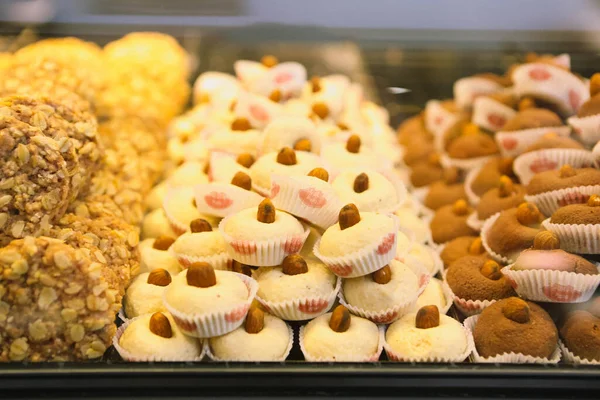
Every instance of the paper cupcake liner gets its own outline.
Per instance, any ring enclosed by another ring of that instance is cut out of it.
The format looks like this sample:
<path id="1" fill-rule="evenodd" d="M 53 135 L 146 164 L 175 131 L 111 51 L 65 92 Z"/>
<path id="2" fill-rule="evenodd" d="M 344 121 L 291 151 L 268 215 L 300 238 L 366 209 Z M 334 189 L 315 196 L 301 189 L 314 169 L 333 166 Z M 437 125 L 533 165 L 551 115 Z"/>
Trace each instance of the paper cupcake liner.
<path id="1" fill-rule="evenodd" d="M 516 111 L 510 107 L 488 97 L 477 97 L 473 104 L 473 113 L 472 122 L 482 128 L 494 132 L 501 130 L 505 123 L 516 115 Z"/>
<path id="2" fill-rule="evenodd" d="M 453 90 L 454 96 L 457 106 L 463 109 L 470 109 L 472 106 L 474 101 L 480 96 L 500 91 L 504 88 L 499 84 L 489 79 L 475 76 L 458 79 L 454 84 Z"/>
<path id="3" fill-rule="evenodd" d="M 597 288 L 600 284 L 600 275 L 587 275 L 571 272 L 551 270 L 511 270 L 513 264 L 503 267 L 501 271 L 509 281 L 519 296 L 527 300 L 555 303 L 580 303 L 589 300 Z"/>
<path id="4" fill-rule="evenodd" d="M 491 357 L 484 357 L 480 356 L 475 345 L 473 352 L 473 358 L 476 363 L 496 363 L 519 364 L 557 364 L 561 358 L 561 352 L 558 346 L 551 356 L 550 358 L 544 358 L 531 356 L 518 353 L 506 353 Z M 479 317 L 479 314 L 468 318 L 463 322 L 464 326 L 473 333 L 474 328 Z"/>
<path id="5" fill-rule="evenodd" d="M 321 297 L 295 299 L 281 302 L 270 302 L 258 296 L 255 298 L 267 311 L 277 317 L 287 321 L 300 321 L 313 319 L 329 311 L 333 305 L 340 290 L 342 282 L 341 278 L 338 277 L 334 288 L 329 295 Z M 256 270 L 257 278 L 261 270 Z"/>
<path id="6" fill-rule="evenodd" d="M 515 261 L 507 257 L 501 255 L 493 251 L 490 247 L 487 240 L 487 235 L 489 230 L 499 217 L 501 213 L 496 213 L 485 221 L 481 229 L 480 235 L 482 240 L 482 243 L 487 253 L 496 261 L 502 264 L 511 264 Z"/>
<path id="7" fill-rule="evenodd" d="M 564 165 L 569 165 L 574 168 L 597 167 L 596 159 L 590 151 L 579 149 L 544 149 L 522 154 L 514 160 L 513 168 L 522 185 L 527 185 L 533 177 L 538 173 L 553 170 L 557 170 Z"/>
<path id="8" fill-rule="evenodd" d="M 498 300 L 473 300 L 461 298 L 455 295 L 450 287 L 444 278 L 443 286 L 451 295 L 452 301 L 461 314 L 467 317 L 480 314 L 484 309 L 488 307 L 492 304 Z"/>
<path id="9" fill-rule="evenodd" d="M 383 327 L 381 326 L 378 327 L 379 331 L 379 340 L 378 347 L 375 353 L 369 356 L 365 357 L 354 357 L 351 359 L 342 361 L 337 359 L 332 358 L 320 357 L 314 357 L 308 353 L 304 346 L 304 341 L 305 325 L 300 327 L 299 334 L 299 345 L 304 357 L 307 362 L 377 362 L 379 359 L 383 350 L 384 338 L 385 333 Z"/>
<path id="10" fill-rule="evenodd" d="M 546 229 L 554 233 L 559 237 L 561 249 L 572 253 L 583 254 L 600 254 L 600 229 L 598 225 L 590 224 L 555 224 L 550 222 L 550 219 L 546 219 L 542 224 Z"/>
<path id="11" fill-rule="evenodd" d="M 583 117 L 570 117 L 567 121 L 573 128 L 575 136 L 582 142 L 588 146 L 592 146 L 596 144 L 600 139 L 600 114 Z"/>
<path id="12" fill-rule="evenodd" d="M 453 357 L 420 357 L 406 356 L 392 349 L 392 348 L 387 341 L 386 335 L 384 333 L 384 343 L 383 347 L 387 356 L 390 361 L 411 363 L 415 362 L 428 363 L 456 363 L 465 362 L 472 353 L 475 347 L 471 331 L 463 326 L 463 329 L 467 338 L 467 346 L 464 351 L 460 355 Z"/>
<path id="13" fill-rule="evenodd" d="M 473 182 L 478 175 L 481 170 L 481 167 L 477 167 L 470 170 L 469 171 L 466 176 L 465 179 L 464 187 L 467 198 L 470 204 L 475 207 L 479 204 L 480 198 L 478 195 L 473 192 L 471 186 Z"/>
<path id="14" fill-rule="evenodd" d="M 534 195 L 525 195 L 525 201 L 535 203 L 543 215 L 550 216 L 561 207 L 572 204 L 582 204 L 586 203 L 592 194 L 600 194 L 600 185 L 595 185 L 591 186 L 582 186 L 556 190 Z"/>
<path id="15" fill-rule="evenodd" d="M 263 197 L 254 192 L 243 189 L 234 185 L 222 183 L 212 183 L 208 184 L 202 184 L 194 186 L 194 192 L 198 211 L 202 214 L 212 215 L 220 217 L 225 217 L 232 214 L 247 208 L 256 207 L 263 199 Z"/>
<path id="16" fill-rule="evenodd" d="M 477 231 L 481 231 L 482 228 L 485 221 L 480 220 L 476 211 L 469 215 L 466 222 L 469 227 Z"/>
<path id="17" fill-rule="evenodd" d="M 513 131 L 500 131 L 495 134 L 495 139 L 503 156 L 508 157 L 515 157 L 526 151 L 526 149 L 532 145 L 548 133 L 555 133 L 561 136 L 569 136 L 571 129 L 569 126 L 557 126 L 555 127 L 550 127 L 536 128 Z"/>
<path id="18" fill-rule="evenodd" d="M 454 124 L 457 118 L 456 115 L 445 109 L 438 100 L 429 100 L 426 105 L 425 110 L 425 125 L 427 130 L 431 132 L 436 136 L 442 135 L 446 130 Z"/>
<path id="19" fill-rule="evenodd" d="M 172 315 L 179 328 L 187 335 L 201 338 L 205 338 L 224 335 L 236 329 L 242 324 L 258 290 L 258 283 L 253 279 L 245 275 L 233 272 L 229 272 L 235 274 L 243 281 L 248 290 L 248 299 L 244 302 L 232 308 L 225 311 L 210 312 L 201 314 L 187 314 L 179 311 L 171 306 L 163 294 L 163 303 L 167 309 Z"/>
<path id="20" fill-rule="evenodd" d="M 226 252 L 214 255 L 201 257 L 199 256 L 191 256 L 179 253 L 172 252 L 173 256 L 176 258 L 183 269 L 187 269 L 192 264 L 196 262 L 205 262 L 209 264 L 216 270 L 228 270 L 228 266 L 232 258 Z"/>
<path id="21" fill-rule="evenodd" d="M 302 249 L 304 243 L 310 232 L 307 227 L 303 234 L 284 237 L 273 238 L 268 240 L 257 241 L 237 239 L 225 232 L 224 228 L 230 217 L 226 217 L 219 223 L 219 231 L 221 232 L 226 243 L 227 251 L 231 258 L 243 264 L 255 266 L 275 266 L 280 265 L 283 260 L 287 255 L 297 253 Z"/>
<path id="22" fill-rule="evenodd" d="M 126 315 L 123 307 L 122 306 L 117 314 L 117 317 L 120 321 L 125 322 L 129 321 L 129 319 Z"/>
<path id="23" fill-rule="evenodd" d="M 343 291 L 343 289 L 339 291 L 338 296 L 339 302 L 347 308 L 351 313 L 370 320 L 375 323 L 380 324 L 390 324 L 413 310 L 416 304 L 418 297 L 422 294 L 430 280 L 431 276 L 426 269 L 418 264 L 408 265 L 418 278 L 419 286 L 417 291 L 414 295 L 409 297 L 404 301 L 384 310 L 376 312 L 367 310 L 350 304 L 346 301 Z"/>
<path id="24" fill-rule="evenodd" d="M 542 63 L 528 63 L 520 66 L 515 69 L 512 75 L 515 89 L 519 97 L 530 96 L 550 102 L 556 105 L 563 116 L 570 116 L 577 113 L 582 104 L 589 98 L 589 91 L 587 86 L 584 82 L 569 71 L 564 70 L 558 67 Z"/>
<path id="25" fill-rule="evenodd" d="M 289 324 L 286 324 L 288 330 L 289 338 L 288 346 L 281 357 L 277 359 L 269 360 L 250 360 L 237 358 L 233 358 L 225 359 L 217 357 L 212 351 L 210 344 L 210 340 L 206 339 L 204 342 L 203 350 L 208 358 L 213 361 L 220 362 L 258 362 L 262 361 L 267 362 L 282 362 L 286 360 L 290 353 L 293 347 L 294 341 L 294 334 L 293 330 Z"/>
<path id="26" fill-rule="evenodd" d="M 561 350 L 564 357 L 564 361 L 569 364 L 584 365 L 600 365 L 600 360 L 591 360 L 579 357 L 570 351 L 562 340 L 559 340 L 559 346 Z"/>
<path id="27" fill-rule="evenodd" d="M 176 219 L 170 210 L 169 203 L 171 198 L 177 194 L 169 189 L 164 197 L 163 204 L 163 210 L 171 228 L 177 235 L 181 235 L 186 232 L 189 228 L 187 224 L 184 224 Z"/>
<path id="28" fill-rule="evenodd" d="M 393 220 L 393 227 L 391 231 L 373 241 L 372 244 L 345 256 L 329 257 L 322 254 L 319 249 L 321 238 L 315 243 L 313 250 L 314 255 L 320 259 L 335 275 L 345 278 L 364 276 L 381 268 L 387 264 L 395 257 L 397 245 L 396 236 L 399 229 L 398 218 L 393 215 L 389 215 Z"/>
<path id="29" fill-rule="evenodd" d="M 201 347 L 200 345 L 201 351 L 197 357 L 193 357 L 189 359 L 183 359 L 176 357 L 151 357 L 137 356 L 120 346 L 119 341 L 128 326 L 134 321 L 143 316 L 140 316 L 135 318 L 126 320 L 117 330 L 112 342 L 113 345 L 123 360 L 130 362 L 169 362 L 192 361 L 199 362 L 205 357 L 205 347 L 202 343 Z"/>
<path id="30" fill-rule="evenodd" d="M 446 168 L 451 167 L 455 167 L 465 171 L 469 171 L 475 168 L 482 167 L 488 160 L 495 156 L 486 156 L 463 159 L 451 158 L 447 153 L 443 153 L 440 160 L 441 164 Z"/>
<path id="31" fill-rule="evenodd" d="M 276 208 L 283 210 L 298 217 L 302 218 L 320 227 L 325 229 L 336 223 L 338 219 L 339 211 L 343 205 L 335 193 L 331 186 L 327 192 L 320 189 L 315 185 L 298 180 L 290 176 L 283 176 L 274 174 L 271 178 L 272 183 L 271 198 Z"/>

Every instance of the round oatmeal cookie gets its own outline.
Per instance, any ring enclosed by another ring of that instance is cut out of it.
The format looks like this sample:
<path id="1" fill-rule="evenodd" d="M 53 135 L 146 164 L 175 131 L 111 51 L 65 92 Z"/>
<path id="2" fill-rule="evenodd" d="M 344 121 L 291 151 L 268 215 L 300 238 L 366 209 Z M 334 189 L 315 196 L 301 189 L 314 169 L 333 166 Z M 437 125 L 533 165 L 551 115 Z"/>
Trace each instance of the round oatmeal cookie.
<path id="1" fill-rule="evenodd" d="M 0 116 L 0 187 L 0 244 L 5 244 L 14 238 L 21 238 L 28 235 L 38 236 L 47 232 L 51 224 L 60 218 L 67 207 L 70 194 L 70 183 L 66 162 L 62 155 L 57 141 L 43 134 L 40 129 L 22 122 L 12 117 Z"/>
<path id="2" fill-rule="evenodd" d="M 117 299 L 117 290 L 111 288 L 104 275 L 101 265 L 90 260 L 84 252 L 55 239 L 44 237 L 35 238 L 29 237 L 11 242 L 8 246 L 0 249 L 0 361 L 71 361 L 95 359 L 100 358 L 109 346 L 116 331 L 114 319 L 121 306 Z"/>
<path id="3" fill-rule="evenodd" d="M 103 217 L 115 217 L 120 219 L 124 218 L 121 210 L 111 197 L 104 195 L 86 195 L 88 196 L 78 198 L 77 200 L 70 204 L 67 211 L 81 217 L 93 219 Z"/>
<path id="4" fill-rule="evenodd" d="M 143 198 L 140 189 L 146 185 L 138 176 L 128 180 L 124 179 L 122 175 L 110 171 L 105 165 L 103 169 L 99 170 L 92 178 L 90 188 L 88 195 L 107 195 L 115 202 L 121 211 L 125 222 L 134 226 L 138 226 L 142 221 L 144 213 Z"/>

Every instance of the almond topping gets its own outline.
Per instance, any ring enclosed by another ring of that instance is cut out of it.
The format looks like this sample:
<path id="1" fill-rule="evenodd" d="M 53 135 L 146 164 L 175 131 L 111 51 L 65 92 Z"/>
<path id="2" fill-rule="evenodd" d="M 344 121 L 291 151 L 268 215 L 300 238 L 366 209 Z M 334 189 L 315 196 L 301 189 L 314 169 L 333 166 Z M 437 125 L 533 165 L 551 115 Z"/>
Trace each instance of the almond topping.
<path id="1" fill-rule="evenodd" d="M 168 319 L 163 313 L 157 312 L 152 315 L 150 319 L 149 326 L 149 330 L 156 335 L 165 338 L 171 338 L 173 335 L 171 325 Z"/>
<path id="2" fill-rule="evenodd" d="M 339 122 L 335 125 L 341 130 L 344 131 L 348 131 L 350 129 L 348 125 L 343 122 Z"/>
<path id="3" fill-rule="evenodd" d="M 589 83 L 590 85 L 590 97 L 594 96 L 600 92 L 600 73 L 595 73 L 591 78 Z"/>
<path id="4" fill-rule="evenodd" d="M 600 206 L 600 196 L 595 194 L 594 194 L 592 195 L 591 195 L 587 202 L 587 205 L 591 207 L 596 207 Z"/>
<path id="5" fill-rule="evenodd" d="M 317 92 L 321 91 L 321 80 L 319 76 L 313 76 L 310 81 L 311 82 L 312 90 L 313 93 L 317 93 Z"/>
<path id="6" fill-rule="evenodd" d="M 351 317 L 350 313 L 347 308 L 342 305 L 338 305 L 334 310 L 331 315 L 329 323 L 330 328 L 334 331 L 340 333 L 347 331 L 350 327 L 351 321 Z"/>
<path id="7" fill-rule="evenodd" d="M 212 227 L 209 222 L 203 219 L 199 218 L 192 221 L 191 221 L 190 225 L 190 229 L 192 233 L 208 232 L 212 232 Z"/>
<path id="8" fill-rule="evenodd" d="M 277 155 L 277 160 L 276 158 L 277 163 L 284 165 L 296 165 L 297 163 L 296 154 L 294 150 L 288 147 L 285 147 L 281 149 Z"/>
<path id="9" fill-rule="evenodd" d="M 468 253 L 472 255 L 477 255 L 482 254 L 486 251 L 482 244 L 482 240 L 481 237 L 477 237 L 476 240 L 475 238 L 469 247 Z"/>
<path id="10" fill-rule="evenodd" d="M 167 236 L 159 236 L 159 237 L 155 239 L 153 244 L 153 248 L 158 250 L 165 251 L 169 249 L 171 245 L 176 241 L 172 238 Z"/>
<path id="11" fill-rule="evenodd" d="M 232 179 L 231 184 L 239 187 L 246 190 L 250 191 L 252 187 L 252 182 L 250 176 L 245 173 L 241 171 L 238 171 Z"/>
<path id="12" fill-rule="evenodd" d="M 299 151 L 303 151 L 310 152 L 312 149 L 312 145 L 310 140 L 308 139 L 301 139 L 297 141 L 296 141 L 294 145 L 294 150 Z"/>
<path id="13" fill-rule="evenodd" d="M 354 181 L 354 187 L 353 185 L 354 192 L 358 193 L 362 193 L 367 190 L 369 189 L 369 178 L 367 174 L 366 173 L 362 173 L 357 176 L 356 177 Z"/>
<path id="14" fill-rule="evenodd" d="M 186 275 L 187 285 L 202 288 L 210 287 L 216 285 L 216 276 L 213 267 L 209 264 L 205 262 L 194 262 L 188 269 Z"/>
<path id="15" fill-rule="evenodd" d="M 500 178 L 499 183 L 499 196 L 502 197 L 507 197 L 511 195 L 515 192 L 515 188 L 513 183 L 511 179 L 507 176 L 503 174 Z"/>
<path id="16" fill-rule="evenodd" d="M 462 216 L 466 215 L 469 213 L 469 209 L 468 205 L 464 199 L 460 199 L 455 202 L 452 207 L 452 210 L 455 215 Z"/>
<path id="17" fill-rule="evenodd" d="M 506 300 L 504 306 L 503 304 L 502 312 L 505 317 L 515 322 L 520 323 L 525 323 L 529 322 L 530 318 L 530 309 L 527 303 L 523 300 L 519 298 L 515 297 L 511 297 Z"/>
<path id="18" fill-rule="evenodd" d="M 392 273 L 391 269 L 389 265 L 385 265 L 385 266 L 371 274 L 373 281 L 379 284 L 386 284 L 391 281 Z"/>
<path id="19" fill-rule="evenodd" d="M 274 67 L 275 66 L 279 63 L 278 59 L 275 56 L 271 55 L 266 55 L 261 58 L 261 62 L 265 67 L 270 68 Z"/>
<path id="20" fill-rule="evenodd" d="M 276 89 L 270 93 L 269 98 L 272 101 L 276 103 L 278 103 L 280 102 L 282 98 L 282 94 L 280 90 L 278 89 Z"/>
<path id="21" fill-rule="evenodd" d="M 351 135 L 348 139 L 346 145 L 346 150 L 351 153 L 355 153 L 355 154 L 360 152 L 361 142 L 361 138 L 357 135 Z"/>
<path id="22" fill-rule="evenodd" d="M 306 262 L 303 257 L 298 254 L 290 254 L 283 259 L 282 266 L 282 272 L 286 275 L 294 275 L 303 274 L 308 272 L 308 267 Z"/>
<path id="23" fill-rule="evenodd" d="M 328 182 L 329 178 L 329 174 L 328 173 L 325 169 L 318 167 L 309 172 L 308 175 L 309 176 L 315 177 L 322 180 L 326 182 Z"/>
<path id="24" fill-rule="evenodd" d="M 357 208 L 354 204 L 347 204 L 340 210 L 339 217 L 339 225 L 341 230 L 349 228 L 355 225 L 360 222 L 360 214 Z"/>
<path id="25" fill-rule="evenodd" d="M 248 312 L 245 322 L 245 331 L 250 334 L 255 334 L 260 332 L 264 327 L 264 312 L 260 308 L 256 307 L 252 307 Z"/>
<path id="26" fill-rule="evenodd" d="M 529 109 L 536 108 L 536 104 L 533 98 L 529 97 L 524 97 L 526 98 L 521 99 L 518 104 L 518 109 L 519 111 L 523 111 Z"/>
<path id="27" fill-rule="evenodd" d="M 481 274 L 487 278 L 491 280 L 499 280 L 504 275 L 500 271 L 501 269 L 500 265 L 496 262 L 492 260 L 487 260 L 480 269 Z"/>
<path id="28" fill-rule="evenodd" d="M 257 217 L 257 221 L 265 223 L 271 223 L 275 222 L 276 214 L 276 210 L 270 199 L 265 199 L 258 205 Z"/>
<path id="29" fill-rule="evenodd" d="M 559 171 L 559 177 L 562 178 L 568 178 L 576 175 L 576 171 L 570 165 L 566 164 L 562 166 Z"/>
<path id="30" fill-rule="evenodd" d="M 231 125 L 231 130 L 236 131 L 246 131 L 252 129 L 252 127 L 248 119 L 247 119 L 243 117 L 239 117 L 234 120 Z"/>
<path id="31" fill-rule="evenodd" d="M 249 265 L 243 264 L 235 260 L 232 260 L 230 270 L 233 272 L 240 273 L 251 277 L 252 275 L 252 270 Z"/>
<path id="32" fill-rule="evenodd" d="M 236 162 L 240 165 L 244 166 L 245 168 L 249 168 L 254 164 L 255 160 L 255 159 L 251 154 L 247 153 L 244 153 L 237 156 Z"/>
<path id="33" fill-rule="evenodd" d="M 316 115 L 321 119 L 326 119 L 330 112 L 328 107 L 326 104 L 321 102 L 318 102 L 313 104 L 312 108 L 312 112 Z"/>
<path id="34" fill-rule="evenodd" d="M 533 248 L 537 250 L 552 250 L 560 248 L 560 241 L 557 235 L 549 231 L 541 231 L 535 235 L 533 244 Z"/>
<path id="35" fill-rule="evenodd" d="M 542 216 L 536 205 L 532 203 L 523 203 L 518 206 L 516 216 L 520 224 L 528 226 L 537 224 L 541 221 Z"/>
<path id="36" fill-rule="evenodd" d="M 163 287 L 170 284 L 172 280 L 170 275 L 168 271 L 164 269 L 159 268 L 151 271 L 147 279 L 147 283 L 150 284 Z"/>
<path id="37" fill-rule="evenodd" d="M 415 323 L 416 328 L 421 329 L 426 329 L 433 328 L 439 326 L 440 318 L 438 307 L 435 305 L 428 305 L 419 309 L 416 316 Z"/>

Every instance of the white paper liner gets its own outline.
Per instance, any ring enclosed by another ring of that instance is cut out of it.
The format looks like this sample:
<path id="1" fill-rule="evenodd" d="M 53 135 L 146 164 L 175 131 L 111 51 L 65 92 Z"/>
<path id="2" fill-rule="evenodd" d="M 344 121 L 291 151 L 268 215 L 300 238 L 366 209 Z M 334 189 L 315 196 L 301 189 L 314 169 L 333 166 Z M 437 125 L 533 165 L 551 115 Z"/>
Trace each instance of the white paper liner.
<path id="1" fill-rule="evenodd" d="M 475 168 L 482 167 L 489 159 L 494 157 L 496 155 L 478 157 L 463 159 L 451 158 L 447 153 L 443 153 L 440 160 L 441 164 L 446 168 L 451 167 L 455 167 L 462 170 L 469 171 Z"/>
<path id="2" fill-rule="evenodd" d="M 289 300 L 285 301 L 277 302 L 268 301 L 260 297 L 256 297 L 256 300 L 270 313 L 286 321 L 304 321 L 315 318 L 326 313 L 331 309 L 339 291 L 342 286 L 342 279 L 338 277 L 332 291 L 327 296 Z M 255 272 L 257 277 L 259 276 L 261 269 Z"/>
<path id="3" fill-rule="evenodd" d="M 559 340 L 559 346 L 562 352 L 565 362 L 569 364 L 584 365 L 600 365 L 600 360 L 591 360 L 579 357 L 570 351 L 562 340 Z"/>
<path id="4" fill-rule="evenodd" d="M 122 306 L 117 314 L 117 318 L 123 322 L 125 322 L 129 321 L 129 319 L 126 315 L 123 307 Z"/>
<path id="5" fill-rule="evenodd" d="M 481 167 L 477 167 L 470 170 L 467 174 L 465 178 L 464 187 L 467 198 L 470 204 L 475 207 L 479 204 L 480 198 L 478 195 L 473 192 L 471 186 L 473 182 L 478 175 L 481 170 Z"/>
<path id="6" fill-rule="evenodd" d="M 419 284 L 418 290 L 412 296 L 408 296 L 403 302 L 399 302 L 394 306 L 378 312 L 370 311 L 361 308 L 347 303 L 343 291 L 343 289 L 339 291 L 338 296 L 340 304 L 344 305 L 352 314 L 357 315 L 370 320 L 375 323 L 380 324 L 390 324 L 413 310 L 416 304 L 418 297 L 422 294 L 430 280 L 431 276 L 427 270 L 419 264 L 407 265 L 415 274 L 417 276 Z"/>
<path id="7" fill-rule="evenodd" d="M 522 185 L 527 185 L 536 173 L 559 169 L 564 165 L 569 165 L 574 168 L 597 167 L 596 159 L 590 151 L 581 149 L 544 149 L 522 154 L 514 160 L 513 168 Z"/>
<path id="8" fill-rule="evenodd" d="M 343 205 L 330 185 L 327 192 L 304 180 L 299 180 L 291 176 L 285 176 L 274 174 L 271 176 L 272 188 L 278 188 L 276 191 L 272 190 L 272 194 L 275 194 L 271 198 L 276 208 L 283 210 L 298 217 L 302 218 L 320 227 L 325 229 L 333 225 L 338 221 L 339 211 Z"/>
<path id="9" fill-rule="evenodd" d="M 536 301 L 555 303 L 580 303 L 589 300 L 597 288 L 600 284 L 600 275 L 588 275 L 565 271 L 549 270 L 512 270 L 513 264 L 503 267 L 501 271 L 507 278 L 519 296 L 525 299 Z"/>
<path id="10" fill-rule="evenodd" d="M 577 113 L 582 104 L 589 98 L 589 91 L 587 85 L 579 78 L 573 74 L 558 67 L 542 63 L 528 63 L 520 66 L 515 69 L 512 75 L 515 89 L 519 97 L 530 96 L 548 101 L 558 106 L 560 113 L 564 116 L 570 116 Z"/>
<path id="11" fill-rule="evenodd" d="M 286 324 L 287 330 L 288 328 L 289 340 L 288 345 L 283 354 L 280 358 L 275 359 L 271 360 L 250 360 L 237 358 L 223 359 L 216 356 L 212 351 L 210 344 L 210 339 L 204 340 L 204 351 L 206 355 L 210 360 L 218 362 L 278 362 L 282 362 L 286 360 L 290 353 L 293 347 L 294 341 L 294 334 L 293 330 L 289 324 Z M 245 343 L 239 343 L 238 346 L 243 346 Z"/>
<path id="12" fill-rule="evenodd" d="M 453 357 L 422 357 L 406 356 L 393 350 L 391 346 L 387 342 L 386 336 L 384 333 L 384 343 L 383 348 L 389 360 L 396 362 L 405 362 L 410 363 L 414 362 L 429 363 L 456 363 L 465 362 L 472 353 L 475 347 L 471 331 L 463 326 L 462 325 L 467 341 L 467 345 L 464 351 L 460 355 Z"/>
<path id="13" fill-rule="evenodd" d="M 221 221 L 219 225 L 219 229 L 226 243 L 227 251 L 232 259 L 244 264 L 255 266 L 275 266 L 280 265 L 283 260 L 287 255 L 297 253 L 301 250 L 310 232 L 307 227 L 302 234 L 289 236 L 283 236 L 267 240 L 257 241 L 236 239 L 231 235 L 225 232 L 224 227 L 232 216 L 228 216 Z"/>
<path id="14" fill-rule="evenodd" d="M 469 227 L 477 231 L 481 231 L 482 228 L 485 221 L 483 221 L 478 218 L 478 215 L 477 210 L 469 215 L 466 222 Z"/>
<path id="15" fill-rule="evenodd" d="M 198 315 L 183 313 L 172 307 L 166 300 L 166 296 L 163 294 L 163 302 L 168 311 L 171 313 L 177 325 L 186 335 L 203 338 L 221 336 L 234 330 L 242 324 L 253 301 L 258 290 L 258 283 L 253 279 L 245 275 L 233 272 L 228 272 L 239 277 L 244 283 L 248 290 L 248 299 L 232 308 L 225 311 L 210 312 Z"/>
<path id="16" fill-rule="evenodd" d="M 171 252 L 175 258 L 176 258 L 183 269 L 187 269 L 192 264 L 196 262 L 205 262 L 209 264 L 216 270 L 228 270 L 228 265 L 231 260 L 231 258 L 227 252 L 220 253 L 215 255 L 200 257 L 202 256 L 190 256 L 185 254 L 179 253 Z"/>
<path id="17" fill-rule="evenodd" d="M 516 115 L 516 111 L 510 107 L 491 98 L 487 97 L 477 97 L 473 104 L 473 113 L 472 122 L 482 128 L 494 132 L 502 129 L 506 122 L 511 119 Z"/>
<path id="18" fill-rule="evenodd" d="M 561 207 L 572 204 L 582 204 L 586 203 L 592 194 L 600 194 L 600 185 L 593 185 L 591 186 L 584 186 L 574 187 L 556 190 L 534 195 L 525 195 L 525 201 L 534 203 L 539 209 L 541 213 L 547 216 L 550 216 Z"/>
<path id="19" fill-rule="evenodd" d="M 304 357 L 307 362 L 377 362 L 379 359 L 383 350 L 385 332 L 383 326 L 378 326 L 379 334 L 379 340 L 378 347 L 375 353 L 369 356 L 365 357 L 354 357 L 351 359 L 345 360 L 341 360 L 333 359 L 322 357 L 315 357 L 309 354 L 306 350 L 304 346 L 304 340 L 305 326 L 300 327 L 299 334 L 299 345 Z"/>
<path id="20" fill-rule="evenodd" d="M 457 106 L 463 109 L 471 109 L 473 102 L 480 96 L 500 91 L 504 88 L 499 84 L 489 79 L 484 78 L 482 77 L 472 76 L 459 79 L 454 84 L 453 90 L 454 96 Z"/>
<path id="21" fill-rule="evenodd" d="M 499 217 L 501 213 L 496 213 L 485 221 L 481 229 L 481 233 L 480 235 L 482 240 L 482 244 L 489 255 L 496 261 L 502 264 L 511 264 L 515 261 L 507 257 L 501 255 L 493 251 L 490 247 L 487 241 L 487 234 L 489 230 Z"/>
<path id="22" fill-rule="evenodd" d="M 344 256 L 332 257 L 324 256 L 319 250 L 321 238 L 315 243 L 313 250 L 314 255 L 320 259 L 335 275 L 345 278 L 349 278 L 367 275 L 381 268 L 387 264 L 395 257 L 397 245 L 396 235 L 399 230 L 399 224 L 398 219 L 395 215 L 390 215 L 393 221 L 393 228 L 382 237 L 376 238 L 371 245 L 366 246 L 350 254 Z"/>
<path id="23" fill-rule="evenodd" d="M 263 199 L 259 194 L 246 190 L 234 185 L 225 183 L 210 183 L 208 184 L 202 184 L 194 186 L 194 191 L 197 209 L 201 214 L 212 215 L 220 217 L 225 217 L 232 214 L 247 208 L 258 206 Z"/>
<path id="24" fill-rule="evenodd" d="M 451 294 L 452 300 L 454 304 L 461 314 L 467 317 L 480 314 L 484 309 L 488 307 L 492 304 L 498 300 L 474 300 L 466 299 L 456 296 L 446 281 L 444 275 L 443 287 Z"/>
<path id="25" fill-rule="evenodd" d="M 491 357 L 484 357 L 480 356 L 475 346 L 473 350 L 473 358 L 476 363 L 498 363 L 521 364 L 557 364 L 561 358 L 561 351 L 558 345 L 556 349 L 550 358 L 535 357 L 518 353 L 506 353 Z M 462 324 L 473 333 L 474 328 L 479 317 L 479 315 L 475 315 L 466 319 Z"/>
<path id="26" fill-rule="evenodd" d="M 541 223 L 546 229 L 556 234 L 559 238 L 562 249 L 569 252 L 581 254 L 600 254 L 600 228 L 598 225 L 590 224 L 555 224 L 550 222 L 550 217 Z"/>
<path id="27" fill-rule="evenodd" d="M 127 350 L 120 346 L 119 341 L 125 330 L 133 321 L 143 316 L 143 315 L 135 318 L 126 320 L 118 329 L 113 339 L 112 344 L 123 360 L 130 362 L 167 362 L 190 361 L 201 361 L 205 355 L 205 346 L 199 343 L 200 353 L 198 356 L 190 359 L 183 359 L 176 357 L 172 358 L 166 357 L 152 357 L 136 356 Z"/>
<path id="28" fill-rule="evenodd" d="M 495 139 L 503 156 L 510 157 L 515 157 L 523 153 L 528 148 L 548 133 L 555 133 L 560 136 L 569 136 L 571 129 L 569 126 L 557 126 L 553 127 L 548 127 L 536 128 L 513 131 L 500 131 L 495 134 Z"/>
<path id="29" fill-rule="evenodd" d="M 567 121 L 573 128 L 576 137 L 580 140 L 585 144 L 589 146 L 595 145 L 600 139 L 600 113 L 595 115 L 584 117 L 570 117 Z"/>
<path id="30" fill-rule="evenodd" d="M 440 136 L 457 121 L 457 116 L 444 108 L 439 100 L 429 100 L 426 105 L 425 110 L 425 125 L 426 129 L 434 134 L 434 136 Z"/>

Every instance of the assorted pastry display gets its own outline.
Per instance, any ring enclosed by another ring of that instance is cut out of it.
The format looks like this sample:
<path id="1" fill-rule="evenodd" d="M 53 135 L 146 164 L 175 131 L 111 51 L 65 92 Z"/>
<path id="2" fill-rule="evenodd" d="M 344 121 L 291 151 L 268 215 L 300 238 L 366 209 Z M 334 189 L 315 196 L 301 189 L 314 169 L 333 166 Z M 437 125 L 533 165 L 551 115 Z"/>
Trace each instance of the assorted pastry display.
<path id="1" fill-rule="evenodd" d="M 462 78 L 454 85 L 454 99 L 429 101 L 424 111 L 392 130 L 387 111 L 366 98 L 361 85 L 340 74 L 309 77 L 305 66 L 266 55 L 261 61 L 238 60 L 233 75 L 214 71 L 203 72 L 190 87 L 190 57 L 172 37 L 157 33 L 132 33 L 101 48 L 75 38 L 45 39 L 14 52 L 0 72 L 0 343 L 0 361 L 78 361 L 100 359 L 111 345 L 125 361 L 285 361 L 295 347 L 308 362 L 456 362 L 543 363 L 600 363 L 599 306 L 593 296 L 600 282 L 595 255 L 600 254 L 600 172 L 593 148 L 600 138 L 595 106 L 600 86 L 600 74 L 587 80 L 571 72 L 566 57 L 532 56 L 503 75 L 485 74 Z M 571 312 L 555 316 L 544 309 L 547 303 L 573 304 Z M 191 94 L 193 105 L 185 109 Z"/>

